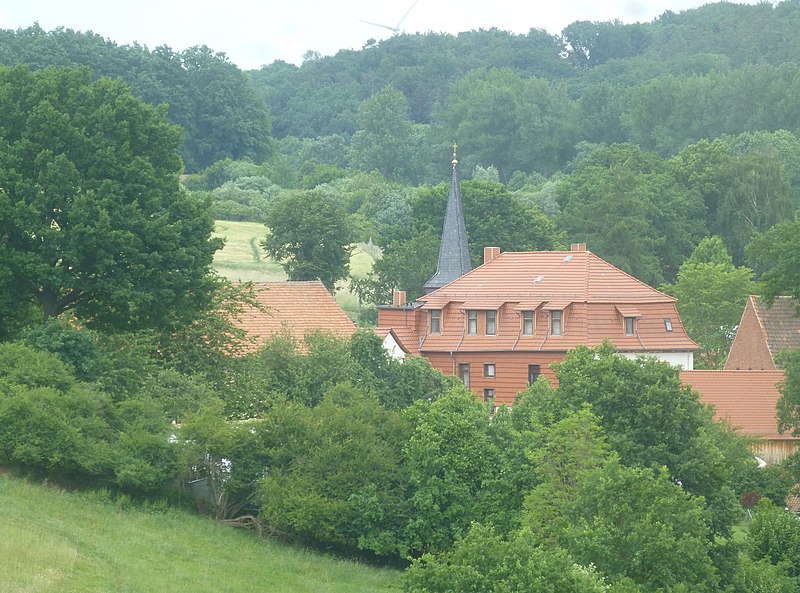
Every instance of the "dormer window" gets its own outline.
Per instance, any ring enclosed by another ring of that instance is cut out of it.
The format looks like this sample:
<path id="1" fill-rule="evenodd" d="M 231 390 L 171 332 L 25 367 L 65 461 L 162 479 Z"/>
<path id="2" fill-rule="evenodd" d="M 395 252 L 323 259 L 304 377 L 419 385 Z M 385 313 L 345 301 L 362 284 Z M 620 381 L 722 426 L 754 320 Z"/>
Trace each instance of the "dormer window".
<path id="1" fill-rule="evenodd" d="M 439 335 L 441 332 L 441 310 L 434 309 L 429 311 L 430 323 L 430 335 Z"/>
<path id="2" fill-rule="evenodd" d="M 477 335 L 478 331 L 478 312 L 475 310 L 469 310 L 467 313 L 467 331 L 468 335 Z"/>
<path id="3" fill-rule="evenodd" d="M 622 320 L 623 330 L 625 336 L 635 336 L 636 332 L 637 320 L 642 316 L 638 309 L 632 306 L 626 305 L 617 305 L 616 309 Z"/>
<path id="4" fill-rule="evenodd" d="M 528 336 L 532 336 L 534 332 L 534 311 L 523 311 L 522 316 L 522 334 Z"/>
<path id="5" fill-rule="evenodd" d="M 636 317 L 624 317 L 624 328 L 626 336 L 631 336 L 635 335 L 636 321 Z"/>
<path id="6" fill-rule="evenodd" d="M 486 311 L 486 335 L 496 335 L 496 319 L 497 311 Z"/>
<path id="7" fill-rule="evenodd" d="M 550 334 L 553 336 L 558 336 L 562 335 L 562 328 L 563 310 L 552 310 L 550 313 Z"/>

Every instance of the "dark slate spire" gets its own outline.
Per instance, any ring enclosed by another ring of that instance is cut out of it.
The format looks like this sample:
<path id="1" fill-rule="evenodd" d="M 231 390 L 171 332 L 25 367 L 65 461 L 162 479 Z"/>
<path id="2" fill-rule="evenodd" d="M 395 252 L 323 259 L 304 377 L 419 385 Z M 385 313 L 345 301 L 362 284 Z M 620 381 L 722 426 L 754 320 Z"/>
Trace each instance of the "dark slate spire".
<path id="1" fill-rule="evenodd" d="M 429 293 L 457 279 L 472 269 L 468 248 L 467 234 L 458 181 L 456 151 L 457 145 L 454 144 L 451 184 L 446 209 L 441 240 L 437 272 L 424 286 L 425 292 Z"/>

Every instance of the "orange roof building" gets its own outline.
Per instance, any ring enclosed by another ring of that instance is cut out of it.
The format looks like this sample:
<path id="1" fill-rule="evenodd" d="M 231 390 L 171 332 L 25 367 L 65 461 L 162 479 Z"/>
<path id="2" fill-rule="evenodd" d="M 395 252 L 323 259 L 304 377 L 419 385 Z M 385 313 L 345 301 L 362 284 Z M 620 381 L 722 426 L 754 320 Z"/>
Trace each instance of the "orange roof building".
<path id="1" fill-rule="evenodd" d="M 246 307 L 244 312 L 234 322 L 237 327 L 244 329 L 253 342 L 247 345 L 247 351 L 251 352 L 259 349 L 276 334 L 287 333 L 301 344 L 306 334 L 317 330 L 329 332 L 342 337 L 350 337 L 356 330 L 356 326 L 320 281 L 287 281 L 279 282 L 253 283 L 257 300 L 267 311 L 263 312 L 253 307 Z"/>
<path id="2" fill-rule="evenodd" d="M 699 348 L 686 334 L 676 309 L 675 299 L 630 276 L 587 250 L 585 244 L 575 244 L 570 251 L 501 253 L 497 247 L 486 247 L 482 265 L 414 302 L 405 302 L 401 292 L 392 305 L 378 307 L 378 328 L 382 331 L 392 329 L 405 351 L 427 357 L 434 367 L 448 374 L 460 376 L 471 389 L 488 400 L 511 405 L 517 393 L 542 374 L 555 382 L 556 378 L 549 365 L 562 360 L 567 352 L 580 345 L 593 347 L 608 339 L 626 356 L 650 354 L 686 369 L 693 369 L 693 353 Z"/>
<path id="3" fill-rule="evenodd" d="M 753 448 L 755 454 L 768 463 L 778 463 L 783 460 L 796 449 L 798 440 L 789 433 L 779 433 L 777 426 L 776 404 L 780 395 L 777 387 L 784 378 L 784 372 L 779 370 L 692 370 L 681 372 L 681 380 L 700 395 L 701 401 L 714 406 L 716 419 L 728 422 L 740 435 L 756 439 Z"/>
<path id="4" fill-rule="evenodd" d="M 749 369 L 774 370 L 779 368 L 774 359 L 779 352 L 800 348 L 800 315 L 798 315 L 798 302 L 790 297 L 782 296 L 777 297 L 769 308 L 758 296 L 750 296 L 746 302 L 745 309 L 725 365 L 725 370 Z"/>

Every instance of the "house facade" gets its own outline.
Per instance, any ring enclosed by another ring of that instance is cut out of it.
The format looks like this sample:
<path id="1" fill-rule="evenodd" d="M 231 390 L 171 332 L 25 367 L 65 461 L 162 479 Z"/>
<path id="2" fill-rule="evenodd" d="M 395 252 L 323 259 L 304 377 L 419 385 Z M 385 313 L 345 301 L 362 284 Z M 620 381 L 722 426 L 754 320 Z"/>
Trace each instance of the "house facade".
<path id="1" fill-rule="evenodd" d="M 776 297 L 771 306 L 767 306 L 760 297 L 751 295 L 748 299 L 725 365 L 725 370 L 775 370 L 780 368 L 775 359 L 776 355 L 782 351 L 800 348 L 800 315 L 798 315 L 798 302 L 790 297 L 782 296 Z"/>
<path id="2" fill-rule="evenodd" d="M 570 251 L 501 253 L 495 246 L 484 249 L 484 264 L 413 302 L 406 302 L 400 293 L 391 305 L 378 307 L 378 327 L 381 332 L 391 330 L 406 352 L 426 357 L 434 367 L 447 374 L 458 376 L 478 395 L 497 404 L 512 404 L 516 394 L 542 374 L 554 383 L 558 380 L 550 364 L 563 360 L 567 352 L 582 344 L 593 348 L 608 339 L 625 356 L 652 355 L 685 369 L 693 369 L 693 355 L 698 347 L 686 334 L 677 312 L 674 298 L 658 291 L 618 269 L 586 249 L 585 244 L 574 244 Z"/>

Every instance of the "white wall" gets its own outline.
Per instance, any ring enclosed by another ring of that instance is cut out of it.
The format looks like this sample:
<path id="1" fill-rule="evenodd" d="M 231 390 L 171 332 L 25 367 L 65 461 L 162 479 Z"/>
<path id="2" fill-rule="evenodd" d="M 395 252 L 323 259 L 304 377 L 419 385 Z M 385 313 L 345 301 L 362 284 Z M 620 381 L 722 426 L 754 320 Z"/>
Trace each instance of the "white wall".
<path id="1" fill-rule="evenodd" d="M 401 360 L 405 358 L 405 352 L 396 341 L 390 332 L 383 340 L 383 346 L 387 351 L 390 357 L 396 360 Z"/>
<path id="2" fill-rule="evenodd" d="M 621 354 L 630 359 L 634 359 L 642 354 L 653 356 L 674 366 L 678 366 L 684 370 L 693 370 L 693 352 L 659 352 L 654 351 L 645 353 L 639 352 L 622 352 Z"/>

